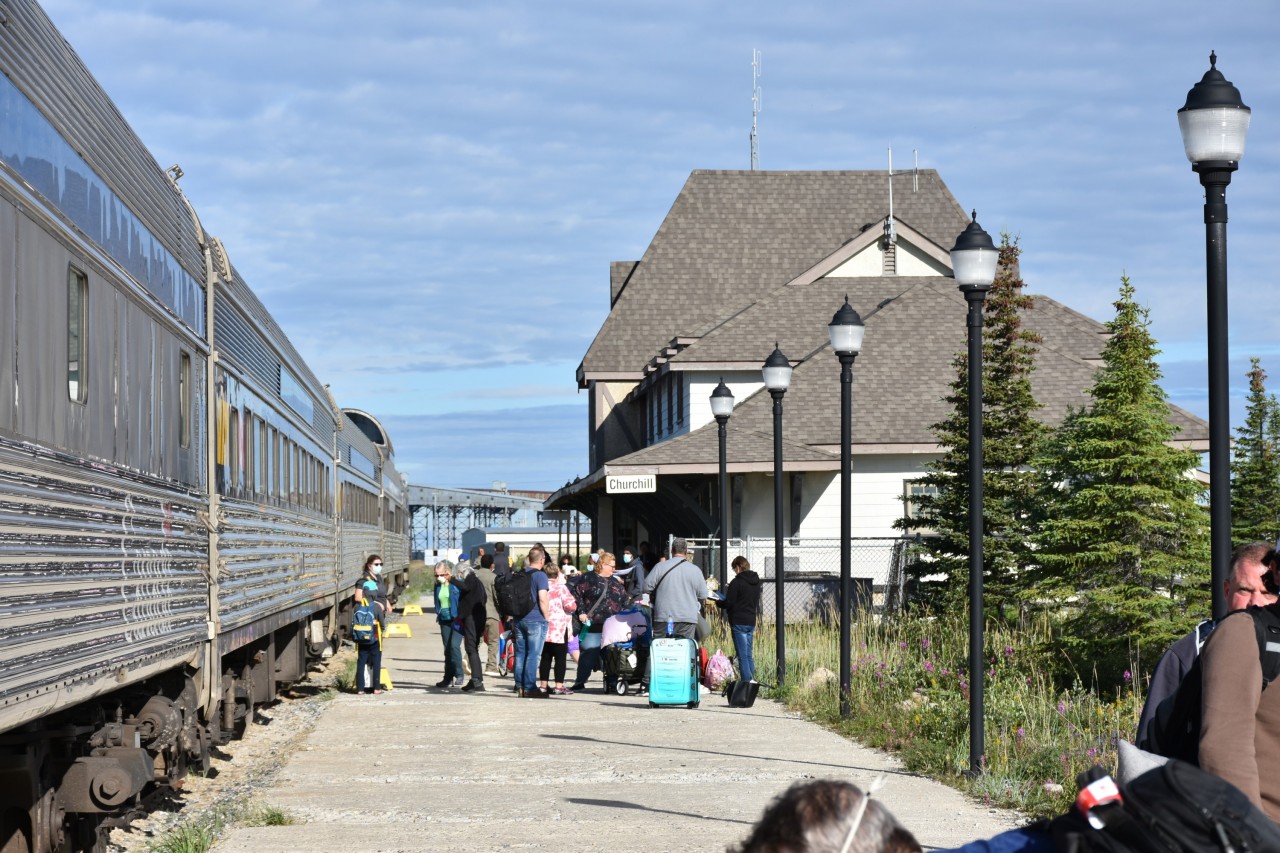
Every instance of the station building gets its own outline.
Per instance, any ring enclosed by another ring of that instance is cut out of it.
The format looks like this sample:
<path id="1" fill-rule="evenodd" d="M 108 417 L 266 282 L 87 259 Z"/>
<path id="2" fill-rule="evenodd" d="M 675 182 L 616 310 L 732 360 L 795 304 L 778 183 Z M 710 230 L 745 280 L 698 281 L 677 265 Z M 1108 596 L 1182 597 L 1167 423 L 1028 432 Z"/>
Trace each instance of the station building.
<path id="1" fill-rule="evenodd" d="M 731 538 L 774 537 L 772 398 L 764 388 L 761 365 L 777 345 L 795 367 L 783 413 L 785 535 L 792 543 L 839 537 L 840 365 L 829 347 L 827 325 L 846 298 L 865 321 L 865 341 L 853 367 L 853 537 L 898 537 L 892 523 L 907 511 L 926 465 L 942 453 L 930 427 L 945 417 L 954 357 L 966 348 L 966 303 L 951 274 L 949 251 L 970 218 L 934 171 L 698 171 L 692 172 L 641 259 L 610 264 L 610 311 L 577 370 L 577 385 L 588 393 L 588 474 L 552 494 L 547 507 L 576 509 L 591 517 L 599 544 L 615 548 L 648 540 L 660 549 L 668 536 L 717 537 L 718 427 L 710 411 L 709 394 L 723 379 L 735 401 L 727 433 Z M 1070 408 L 1086 405 L 1107 332 L 1102 324 L 1048 297 L 1037 296 L 1022 322 L 1042 337 L 1032 382 L 1042 421 L 1057 425 Z M 1179 429 L 1178 440 L 1200 449 L 1207 447 L 1207 422 L 1171 405 L 1168 417 Z"/>

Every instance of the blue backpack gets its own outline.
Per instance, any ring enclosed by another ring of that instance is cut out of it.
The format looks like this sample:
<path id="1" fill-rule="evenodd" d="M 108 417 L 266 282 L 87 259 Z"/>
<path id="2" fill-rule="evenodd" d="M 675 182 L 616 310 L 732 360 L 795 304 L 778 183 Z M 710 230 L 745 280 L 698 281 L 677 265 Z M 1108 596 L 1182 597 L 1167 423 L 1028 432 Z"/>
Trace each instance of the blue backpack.
<path id="1" fill-rule="evenodd" d="M 377 617 L 374 602 L 369 598 L 364 598 L 354 611 L 352 623 L 352 637 L 357 644 L 366 645 L 377 642 Z"/>

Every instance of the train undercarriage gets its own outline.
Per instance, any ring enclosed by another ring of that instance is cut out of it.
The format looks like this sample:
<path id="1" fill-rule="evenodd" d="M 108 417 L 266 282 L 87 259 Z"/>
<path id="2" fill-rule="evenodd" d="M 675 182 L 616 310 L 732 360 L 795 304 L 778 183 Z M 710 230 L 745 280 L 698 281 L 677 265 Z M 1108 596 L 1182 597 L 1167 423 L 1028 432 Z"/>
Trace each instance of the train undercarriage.
<path id="1" fill-rule="evenodd" d="M 257 707 L 274 701 L 278 693 L 305 676 L 309 662 L 333 652 L 338 632 L 329 624 L 330 611 L 284 626 L 221 657 L 217 686 L 203 683 L 204 673 L 192 666 L 165 672 L 0 734 L 0 853 L 62 853 L 105 850 L 108 831 L 143 815 L 145 800 L 160 791 L 179 788 L 187 774 L 209 772 L 212 751 L 244 735 Z M 202 692 L 217 699 L 201 703 Z"/>

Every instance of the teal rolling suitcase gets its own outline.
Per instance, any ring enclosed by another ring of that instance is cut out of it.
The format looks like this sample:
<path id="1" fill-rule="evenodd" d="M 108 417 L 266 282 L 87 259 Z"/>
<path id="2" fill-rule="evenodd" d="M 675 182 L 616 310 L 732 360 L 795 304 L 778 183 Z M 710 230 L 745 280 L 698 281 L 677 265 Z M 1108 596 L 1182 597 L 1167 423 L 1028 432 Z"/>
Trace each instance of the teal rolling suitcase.
<path id="1" fill-rule="evenodd" d="M 698 671 L 696 652 L 697 647 L 694 641 L 683 637 L 667 637 L 651 641 L 650 656 L 649 707 L 668 706 L 685 706 L 689 708 L 697 708 L 699 704 Z"/>

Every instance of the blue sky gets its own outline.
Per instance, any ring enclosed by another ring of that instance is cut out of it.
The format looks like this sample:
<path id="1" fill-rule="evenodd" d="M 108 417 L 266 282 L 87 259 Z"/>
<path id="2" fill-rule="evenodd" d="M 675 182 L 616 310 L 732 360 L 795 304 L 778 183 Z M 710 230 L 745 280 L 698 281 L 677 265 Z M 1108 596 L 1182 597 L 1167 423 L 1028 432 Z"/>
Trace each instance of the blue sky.
<path id="1" fill-rule="evenodd" d="M 760 166 L 766 169 L 883 169 L 891 145 L 897 167 L 935 167 L 963 206 L 976 207 L 985 228 L 1019 235 L 1028 287 L 1104 321 L 1125 272 L 1150 310 L 1171 398 L 1194 412 L 1206 414 L 1204 248 L 1201 189 L 1182 152 L 1175 112 L 1208 66 L 1209 49 L 1254 112 L 1247 153 L 1228 192 L 1233 422 L 1241 421 L 1249 355 L 1260 356 L 1280 391 L 1280 322 L 1276 276 L 1280 262 L 1280 17 L 1270 0 L 1245 0 L 1214 8 L 1188 2 L 963 3 L 549 2 L 249 0 L 46 0 L 44 7 L 162 165 L 181 164 L 183 187 L 200 216 L 339 402 L 385 416 L 404 472 L 420 484 L 554 488 L 586 471 L 586 408 L 573 372 L 608 310 L 608 262 L 639 258 L 691 169 L 749 167 L 752 48 L 763 52 Z"/>

